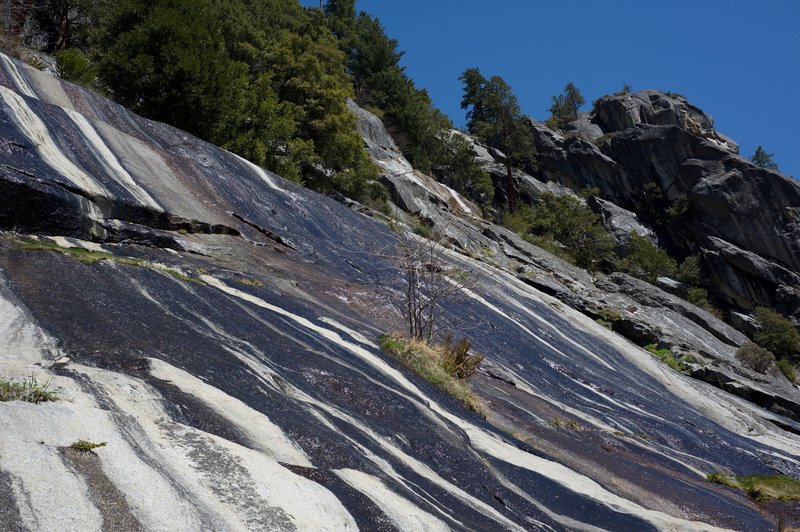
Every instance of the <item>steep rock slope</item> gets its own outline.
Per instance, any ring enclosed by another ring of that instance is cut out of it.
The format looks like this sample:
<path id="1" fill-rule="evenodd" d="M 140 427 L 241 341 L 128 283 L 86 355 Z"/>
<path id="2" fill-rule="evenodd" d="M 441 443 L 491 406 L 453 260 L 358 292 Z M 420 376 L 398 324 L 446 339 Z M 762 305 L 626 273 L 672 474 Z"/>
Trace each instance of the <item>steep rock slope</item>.
<path id="1" fill-rule="evenodd" d="M 370 529 L 689 529 L 730 528 L 768 531 L 774 525 L 764 510 L 741 494 L 704 482 L 709 471 L 800 473 L 800 440 L 795 422 L 667 369 L 652 356 L 542 291 L 566 295 L 550 277 L 528 282 L 510 272 L 511 258 L 495 266 L 448 250 L 447 259 L 472 273 L 478 283 L 449 310 L 469 321 L 473 344 L 487 355 L 486 368 L 472 383 L 487 400 L 489 422 L 517 431 L 507 435 L 386 357 L 375 346 L 378 333 L 403 326 L 396 308 L 403 277 L 385 257 L 400 237 L 385 224 L 297 186 L 168 126 L 145 120 L 108 101 L 3 58 L 0 73 L 0 223 L 6 231 L 0 244 L 0 374 L 51 379 L 61 400 L 40 404 L 0 402 L 0 516 L 9 529 L 147 529 Z M 550 265 L 553 280 L 564 264 L 491 225 L 457 217 L 443 205 L 428 208 L 451 220 L 453 245 L 480 240 L 530 264 Z M 580 280 L 577 297 L 594 289 L 583 273 L 564 266 L 562 278 Z M 66 447 L 78 440 L 108 443 L 93 454 L 80 454 Z M 582 430 L 559 428 L 558 419 L 573 419 Z"/>
<path id="2" fill-rule="evenodd" d="M 638 345 L 657 344 L 699 362 L 692 365 L 692 375 L 800 422 L 800 394 L 776 368 L 764 376 L 741 366 L 734 356 L 735 349 L 747 341 L 745 336 L 706 311 L 647 283 L 620 273 L 609 276 L 588 274 L 530 244 L 513 233 L 474 215 L 478 207 L 464 208 L 469 202 L 453 191 L 442 187 L 431 178 L 413 170 L 399 152 L 377 117 L 364 110 L 350 106 L 359 118 L 359 127 L 372 156 L 384 171 L 382 178 L 392 192 L 398 219 L 411 216 L 410 223 L 427 223 L 433 232 L 441 235 L 457 250 L 473 258 L 511 273 L 521 281 L 557 298 L 571 307 L 592 318 L 605 321 L 617 332 Z M 624 230 L 635 231 L 655 240 L 653 233 L 638 222 L 636 215 L 609 202 L 593 198 L 609 227 L 619 227 L 617 239 L 621 247 L 625 246 Z M 544 183 L 518 170 L 516 176 L 522 188 L 551 192 L 560 195 L 573 194 L 570 189 L 552 182 Z M 472 140 L 475 152 L 488 170 L 504 181 L 506 168 L 496 162 L 488 150 Z"/>

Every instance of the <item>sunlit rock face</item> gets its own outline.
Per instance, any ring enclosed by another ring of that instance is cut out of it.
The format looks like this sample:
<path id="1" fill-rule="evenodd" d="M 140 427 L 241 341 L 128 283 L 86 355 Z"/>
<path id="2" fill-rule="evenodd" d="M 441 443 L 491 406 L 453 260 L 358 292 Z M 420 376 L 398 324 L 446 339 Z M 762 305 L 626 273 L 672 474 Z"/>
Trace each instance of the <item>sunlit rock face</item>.
<path id="1" fill-rule="evenodd" d="M 776 519 L 741 493 L 705 482 L 709 471 L 800 473 L 800 426 L 789 418 L 672 370 L 636 345 L 593 321 L 590 313 L 608 307 L 656 336 L 671 337 L 715 367 L 731 368 L 732 351 L 743 339 L 710 316 L 697 316 L 658 293 L 643 295 L 621 281 L 614 290 L 600 290 L 596 280 L 463 209 L 455 199 L 426 205 L 452 232 L 446 259 L 477 281 L 448 309 L 487 361 L 471 382 L 488 406 L 485 420 L 386 356 L 376 346 L 379 333 L 401 329 L 402 276 L 387 258 L 401 235 L 382 222 L 291 183 L 176 129 L 135 116 L 109 101 L 3 58 L 0 70 L 0 312 L 0 376 L 34 376 L 59 391 L 59 401 L 36 405 L 17 401 L 0 403 L 0 520 L 6 529 L 257 530 L 537 530 L 602 528 L 616 530 L 773 529 Z M 107 444 L 88 455 L 66 448 L 79 440 Z M 34 235 L 57 250 L 27 249 L 18 243 Z M 486 249 L 482 261 L 466 252 Z M 793 401 L 793 389 L 776 392 Z"/>
<path id="2" fill-rule="evenodd" d="M 606 199 L 623 208 L 635 211 L 641 209 L 645 187 L 651 183 L 660 188 L 668 202 L 685 201 L 686 210 L 679 217 L 663 221 L 658 235 L 662 244 L 681 254 L 698 254 L 704 258 L 721 299 L 740 309 L 750 310 L 759 305 L 773 306 L 800 324 L 800 294 L 797 290 L 800 271 L 800 183 L 775 171 L 758 167 L 739 155 L 737 144 L 714 129 L 713 119 L 679 95 L 647 90 L 631 94 L 619 94 L 599 99 L 591 112 L 568 125 L 563 135 L 533 120 L 530 124 L 541 167 L 533 174 L 537 179 L 563 184 L 577 191 L 585 187 L 597 187 Z M 730 250 L 739 248 L 751 254 L 747 256 Z M 775 269 L 787 270 L 777 280 Z"/>

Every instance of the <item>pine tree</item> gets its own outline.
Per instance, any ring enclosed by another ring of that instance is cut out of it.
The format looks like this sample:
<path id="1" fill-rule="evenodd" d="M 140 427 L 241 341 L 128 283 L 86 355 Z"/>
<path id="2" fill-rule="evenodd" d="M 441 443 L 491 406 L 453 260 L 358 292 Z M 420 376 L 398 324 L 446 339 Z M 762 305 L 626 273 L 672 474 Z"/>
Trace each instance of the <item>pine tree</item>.
<path id="1" fill-rule="evenodd" d="M 113 99 L 146 116 L 164 121 L 206 139 L 213 138 L 215 128 L 236 113 L 236 107 L 241 104 L 246 84 L 246 66 L 230 58 L 225 47 L 222 24 L 211 0 L 164 0 L 149 2 L 133 0 L 120 0 L 107 3 L 94 36 L 95 55 L 99 56 L 98 75 Z"/>
<path id="2" fill-rule="evenodd" d="M 773 161 L 774 154 L 766 152 L 760 144 L 756 149 L 754 153 L 750 158 L 750 161 L 754 164 L 760 167 L 772 170 L 778 170 L 778 165 Z"/>
<path id="3" fill-rule="evenodd" d="M 303 10 L 297 3 L 280 0 L 117 0 L 103 0 L 96 29 L 92 31 L 92 50 L 102 84 L 114 98 L 145 116 L 169 123 L 233 151 L 288 178 L 305 183 L 322 192 L 336 190 L 358 200 L 377 199 L 384 193 L 374 180 L 378 171 L 367 155 L 346 101 L 354 95 L 345 69 L 346 59 L 318 9 Z"/>
<path id="4" fill-rule="evenodd" d="M 551 97 L 553 102 L 549 110 L 552 116 L 546 123 L 550 126 L 553 126 L 558 129 L 562 129 L 566 124 L 576 119 L 580 108 L 585 102 L 585 100 L 575 85 L 570 81 L 566 86 L 563 94 Z"/>
<path id="5" fill-rule="evenodd" d="M 356 14 L 355 0 L 328 0 L 325 6 L 328 26 L 337 37 L 340 48 L 347 56 L 347 69 L 351 76 L 358 104 L 380 115 L 384 124 L 402 152 L 416 170 L 429 173 L 483 205 L 494 196 L 488 177 L 476 162 L 471 150 L 461 145 L 465 140 L 461 138 L 454 139 L 449 130 L 453 127 L 451 120 L 434 106 L 427 91 L 416 88 L 400 63 L 403 53 L 398 47 L 398 42 L 388 36 L 379 20 L 363 12 Z"/>
<path id="6" fill-rule="evenodd" d="M 510 87 L 500 76 L 494 76 L 487 80 L 480 72 L 479 68 L 469 68 L 458 78 L 465 84 L 461 107 L 467 110 L 467 127 L 470 132 L 485 140 L 492 147 L 502 152 L 505 156 L 506 174 L 506 194 L 509 210 L 513 212 L 515 205 L 515 193 L 512 167 L 517 166 L 531 156 L 533 149 L 530 136 L 517 100 Z"/>

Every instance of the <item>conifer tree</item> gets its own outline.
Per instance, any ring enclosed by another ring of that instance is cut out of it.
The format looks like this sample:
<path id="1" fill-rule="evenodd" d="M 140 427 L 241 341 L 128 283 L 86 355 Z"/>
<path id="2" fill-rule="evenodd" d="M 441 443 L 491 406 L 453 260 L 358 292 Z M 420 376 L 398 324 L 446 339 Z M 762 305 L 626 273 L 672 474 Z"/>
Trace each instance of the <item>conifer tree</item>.
<path id="1" fill-rule="evenodd" d="M 756 149 L 754 153 L 750 158 L 751 162 L 760 167 L 773 170 L 778 170 L 778 165 L 773 161 L 774 154 L 766 152 L 760 144 Z"/>
<path id="2" fill-rule="evenodd" d="M 506 174 L 506 194 L 509 210 L 513 212 L 515 205 L 515 192 L 512 168 L 530 158 L 533 148 L 529 133 L 516 98 L 508 84 L 499 75 L 486 79 L 478 68 L 469 68 L 458 78 L 465 84 L 461 107 L 467 110 L 467 130 L 483 139 L 492 147 L 502 152 L 505 156 Z"/>
<path id="3" fill-rule="evenodd" d="M 551 97 L 553 102 L 549 110 L 552 116 L 547 122 L 547 125 L 552 126 L 558 129 L 562 129 L 566 124 L 576 119 L 580 108 L 585 102 L 585 100 L 575 85 L 570 81 L 566 86 L 563 94 Z"/>
<path id="4" fill-rule="evenodd" d="M 466 141 L 462 138 L 454 138 L 449 131 L 453 126 L 449 118 L 434 106 L 427 91 L 416 88 L 400 63 L 403 53 L 396 40 L 388 36 L 379 20 L 363 12 L 356 14 L 355 0 L 328 0 L 325 6 L 328 26 L 337 37 L 340 49 L 347 55 L 347 69 L 351 76 L 358 104 L 380 115 L 384 124 L 402 152 L 415 169 L 430 174 L 482 204 L 491 203 L 493 192 L 490 177 L 476 164 L 473 151 L 463 145 Z"/>
<path id="5" fill-rule="evenodd" d="M 383 195 L 375 179 L 378 171 L 367 155 L 346 101 L 354 95 L 345 68 L 346 59 L 317 9 L 304 10 L 295 2 L 280 0 L 165 0 L 101 0 L 96 29 L 91 32 L 92 52 L 102 84 L 113 98 L 145 116 L 170 123 L 235 152 L 260 165 L 323 192 L 336 190 L 361 201 Z"/>

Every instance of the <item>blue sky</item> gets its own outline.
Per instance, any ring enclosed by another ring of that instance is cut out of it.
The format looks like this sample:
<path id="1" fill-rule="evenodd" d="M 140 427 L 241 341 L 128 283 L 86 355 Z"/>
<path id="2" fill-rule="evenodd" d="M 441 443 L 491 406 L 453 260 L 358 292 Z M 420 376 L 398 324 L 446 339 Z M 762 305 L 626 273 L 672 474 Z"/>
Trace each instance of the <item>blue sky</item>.
<path id="1" fill-rule="evenodd" d="M 549 116 L 550 97 L 560 93 L 568 80 L 574 82 L 589 103 L 601 95 L 614 92 L 627 83 L 635 90 L 653 88 L 680 93 L 715 118 L 715 128 L 740 143 L 742 155 L 750 156 L 759 144 L 772 153 L 783 172 L 800 178 L 800 0 L 673 0 L 665 3 L 618 0 L 359 0 L 357 7 L 379 18 L 390 36 L 399 40 L 399 47 L 406 52 L 402 62 L 418 87 L 427 89 L 436 105 L 460 126 L 465 122 L 460 105 L 462 87 L 457 77 L 467 68 L 477 65 L 485 76 L 500 75 L 512 86 L 524 112 L 541 121 Z M 303 0 L 304 5 L 319 5 L 319 1 Z"/>

